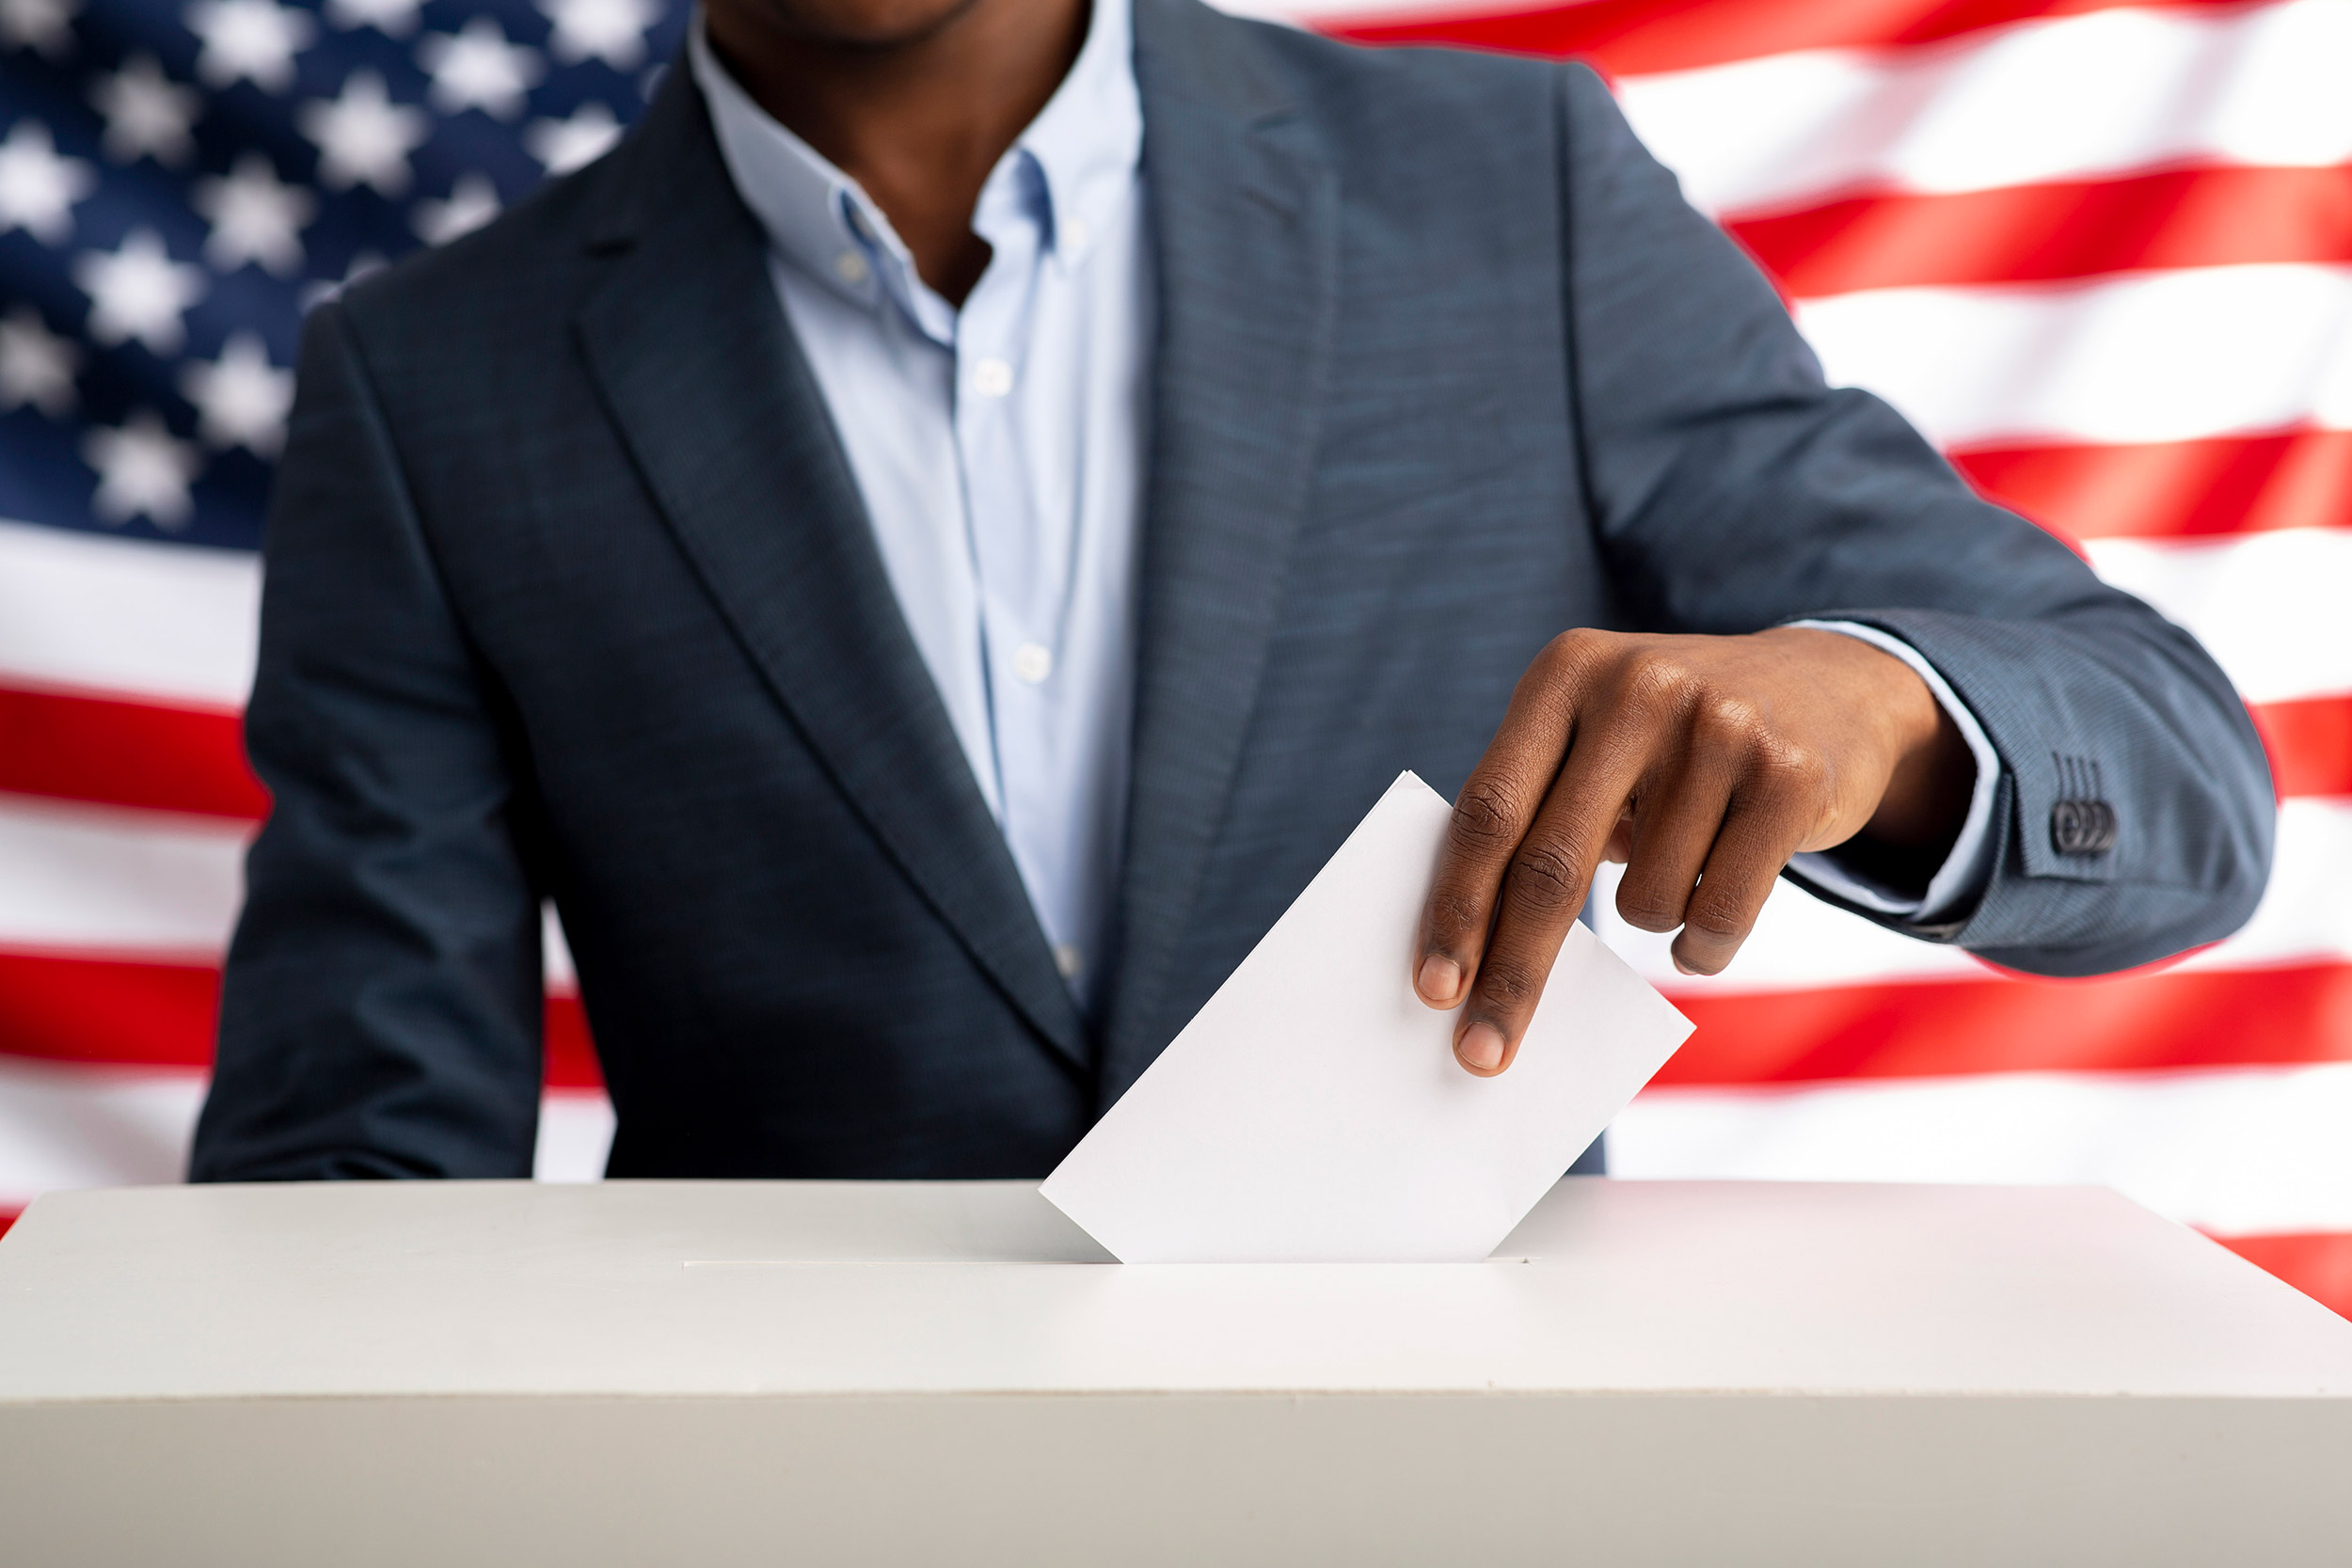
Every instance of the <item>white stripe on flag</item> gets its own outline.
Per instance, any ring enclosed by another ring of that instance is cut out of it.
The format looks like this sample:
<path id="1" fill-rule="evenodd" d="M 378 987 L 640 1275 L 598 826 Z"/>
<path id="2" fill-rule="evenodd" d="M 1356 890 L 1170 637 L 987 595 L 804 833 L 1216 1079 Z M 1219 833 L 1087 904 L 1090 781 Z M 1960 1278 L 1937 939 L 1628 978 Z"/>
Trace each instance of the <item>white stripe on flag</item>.
<path id="1" fill-rule="evenodd" d="M 205 1074 L 188 1069 L 113 1069 L 0 1059 L 0 1207 L 18 1208 L 40 1192 L 60 1188 L 177 1182 L 184 1178 L 189 1142 L 204 1091 Z"/>
<path id="2" fill-rule="evenodd" d="M 165 1069 L 119 1069 L 0 1059 L 0 1209 L 19 1209 L 42 1191 L 111 1185 L 176 1183 L 183 1179 L 196 1119 L 202 1104 L 206 1076 L 199 1071 Z M 590 1181 L 600 1178 L 614 1125 L 610 1102 L 600 1090 L 555 1090 L 544 1095 L 533 1174 L 542 1180 Z"/>
<path id="3" fill-rule="evenodd" d="M 202 962 L 216 961 L 224 952 L 242 895 L 242 860 L 254 825 L 209 818 L 55 804 L 15 796 L 0 796 L 0 945 Z"/>
<path id="4" fill-rule="evenodd" d="M 1609 1160 L 1613 1173 L 1628 1177 L 2106 1185 L 2170 1218 L 2225 1235 L 2352 1229 L 2352 1062 L 2283 1069 L 2234 1069 L 2148 1075 L 2108 1072 L 1999 1074 L 1949 1079 L 1872 1081 L 1774 1090 L 1645 1090 L 1610 1129 Z"/>
<path id="5" fill-rule="evenodd" d="M 2158 543 L 2118 538 L 2089 541 L 2084 548 L 2104 579 L 2148 601 L 2169 619 L 2190 629 L 2220 664 L 2246 701 L 2263 703 L 2352 691 L 2352 516 L 2344 528 L 2283 530 L 2209 541 Z"/>
<path id="6" fill-rule="evenodd" d="M 615 1117 L 609 1099 L 601 1089 L 549 1090 L 543 1095 L 534 1163 L 534 1178 L 539 1180 L 571 1182 L 597 1180 L 602 1178 L 615 1126 Z"/>
<path id="7" fill-rule="evenodd" d="M 225 952 L 240 898 L 244 825 L 57 805 L 0 795 L 0 948 L 215 963 Z M 1743 951 L 1724 974 L 1708 981 L 1677 974 L 1666 957 L 1669 938 L 1629 928 L 1613 912 L 1617 868 L 1605 866 L 1595 886 L 1602 936 L 1649 979 L 1669 990 L 1738 992 L 1893 980 L 1979 977 L 1986 969 L 1957 949 L 1913 941 L 1847 914 L 1785 883 L 1777 886 Z M 2280 808 L 2276 865 L 2270 888 L 2245 931 L 2187 961 L 2197 968 L 2239 968 L 2352 958 L 2352 887 L 2336 869 L 2352 863 L 2352 800 L 2290 799 Z M 548 910 L 541 928 L 548 983 L 558 993 L 576 992 L 577 983 L 559 923 Z"/>
<path id="8" fill-rule="evenodd" d="M 1645 978 L 1672 995 L 1732 995 L 1898 981 L 1986 978 L 1994 973 L 1958 948 L 1914 941 L 1823 903 L 1787 881 L 1776 884 L 1750 938 L 1724 974 L 1709 979 L 1678 974 L 1668 956 L 1672 937 L 1633 929 L 1617 917 L 1613 902 L 1621 869 L 1611 866 L 1596 881 L 1597 931 Z M 2180 969 L 2249 969 L 2302 962 L 2352 960 L 2352 886 L 2342 873 L 2352 862 L 2352 800 L 2297 799 L 2281 803 L 2272 880 L 2253 917 L 2240 933 L 2183 962 Z"/>
<path id="9" fill-rule="evenodd" d="M 575 996 L 579 990 L 576 968 L 562 924 L 550 900 L 542 906 L 542 927 L 543 969 L 545 983 L 549 991 Z"/>
<path id="10" fill-rule="evenodd" d="M 91 689 L 236 710 L 248 695 L 254 669 L 262 574 L 259 558 L 247 552 L 105 537 L 67 530 L 0 521 L 0 682 Z"/>
<path id="11" fill-rule="evenodd" d="M 2153 272 L 2068 286 L 1877 289 L 1798 302 L 1795 316 L 1833 384 L 1863 387 L 1886 399 L 1942 448 L 2019 439 L 2106 443 L 2173 441 L 2307 424 L 2352 429 L 2352 267 L 2282 264 L 2208 267 Z"/>
<path id="12" fill-rule="evenodd" d="M 1620 103 L 1644 142 L 1678 174 L 1692 204 L 1717 215 L 1788 207 L 1860 190 L 1972 191 L 2039 182 L 2094 178 L 2184 162 L 2318 167 L 2352 159 L 2352 100 L 2342 74 L 2352 55 L 2352 0 L 2293 0 L 2234 12 L 2122 8 L 2024 24 L 1888 54 L 1851 50 L 1801 51 L 1685 71 L 1627 76 L 1618 85 Z"/>
<path id="13" fill-rule="evenodd" d="M 243 855 L 255 825 L 203 817 L 65 804 L 0 793 L 0 948 L 213 964 L 224 957 L 243 896 Z M 561 994 L 577 993 L 577 976 L 560 922 L 549 904 L 542 917 L 543 962 L 548 987 Z"/>

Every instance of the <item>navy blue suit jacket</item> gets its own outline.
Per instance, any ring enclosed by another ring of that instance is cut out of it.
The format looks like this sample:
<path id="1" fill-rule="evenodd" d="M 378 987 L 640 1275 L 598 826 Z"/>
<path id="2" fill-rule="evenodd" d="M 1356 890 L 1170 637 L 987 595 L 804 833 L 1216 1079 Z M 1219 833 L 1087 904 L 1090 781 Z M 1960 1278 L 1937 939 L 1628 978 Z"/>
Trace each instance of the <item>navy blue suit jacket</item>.
<path id="1" fill-rule="evenodd" d="M 540 899 L 559 904 L 618 1116 L 614 1175 L 1036 1176 L 1053 1165 L 1246 954 L 1401 768 L 1455 790 L 1539 646 L 1574 626 L 1734 633 L 1816 614 L 1882 626 L 1922 650 L 1980 719 L 2007 766 L 1993 881 L 1965 920 L 1926 933 L 2024 969 L 2072 975 L 2140 963 L 2227 933 L 2247 916 L 2266 876 L 2273 807 L 2263 757 L 2241 704 L 2201 649 L 2026 522 L 1974 499 L 1913 430 L 1867 394 L 1830 390 L 1766 282 L 1677 192 L 1584 69 L 1437 52 L 1366 53 L 1172 0 L 1138 0 L 1136 33 L 1160 298 L 1133 787 L 1114 976 L 1099 1018 L 1073 1006 L 891 594 L 842 451 L 765 273 L 761 235 L 730 187 L 688 72 L 674 70 L 644 123 L 612 154 L 468 238 L 375 277 L 311 317 L 270 529 L 251 753 L 274 798 L 227 971 L 217 1073 L 193 1161 L 198 1178 L 527 1174 L 540 1077 Z M 2051 816 L 2092 768 L 2115 816 L 2110 850 L 2064 853 Z"/>

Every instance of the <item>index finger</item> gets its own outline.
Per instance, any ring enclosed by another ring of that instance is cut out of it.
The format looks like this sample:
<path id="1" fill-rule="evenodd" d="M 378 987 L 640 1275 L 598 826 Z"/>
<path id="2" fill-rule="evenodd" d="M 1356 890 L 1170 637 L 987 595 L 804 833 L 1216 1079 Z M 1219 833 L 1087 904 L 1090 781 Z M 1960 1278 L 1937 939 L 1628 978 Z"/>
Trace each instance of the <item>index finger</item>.
<path id="1" fill-rule="evenodd" d="M 1414 984 L 1419 998 L 1434 1008 L 1450 1009 L 1463 1001 L 1477 972 L 1511 858 L 1532 827 L 1554 780 L 1573 732 L 1578 685 L 1565 637 L 1548 647 L 1519 681 L 1500 729 L 1456 800 L 1433 883 L 1422 914 Z"/>

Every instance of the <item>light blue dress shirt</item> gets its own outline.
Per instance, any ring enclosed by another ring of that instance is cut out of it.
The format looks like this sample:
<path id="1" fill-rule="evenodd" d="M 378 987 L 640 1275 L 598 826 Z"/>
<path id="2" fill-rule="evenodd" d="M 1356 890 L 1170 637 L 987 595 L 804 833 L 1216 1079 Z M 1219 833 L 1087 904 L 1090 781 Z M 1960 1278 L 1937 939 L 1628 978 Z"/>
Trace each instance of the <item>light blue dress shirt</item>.
<path id="1" fill-rule="evenodd" d="M 733 182 L 771 240 L 771 277 L 834 419 L 899 605 L 1065 976 L 1082 1003 L 1092 1003 L 1103 972 L 1123 835 L 1132 740 L 1139 547 L 1157 291 L 1140 170 L 1142 122 L 1126 0 L 1098 0 L 1082 51 L 1057 91 L 985 181 L 972 222 L 993 257 L 960 310 L 927 287 L 885 215 L 853 182 L 754 103 L 715 58 L 697 16 L 689 49 Z"/>
<path id="2" fill-rule="evenodd" d="M 928 288 L 883 214 L 853 181 L 755 104 L 711 53 L 698 13 L 688 48 L 732 181 L 771 240 L 771 271 L 785 310 L 830 408 L 898 603 L 1064 974 L 1081 1004 L 1091 1005 L 1105 970 L 1128 790 L 1156 286 L 1140 157 L 1144 121 L 1133 65 L 1130 0 L 1095 0 L 1088 39 L 1058 91 L 989 174 L 972 219 L 993 258 L 960 310 Z M 1987 879 L 1997 758 L 1977 720 L 1915 649 L 1876 629 L 1844 623 L 1805 623 L 1868 640 L 1917 670 L 1965 736 L 1979 768 L 1966 826 L 1922 899 L 1866 883 L 1823 855 L 1797 856 L 1801 872 L 1868 908 L 1930 923 L 1972 898 Z"/>

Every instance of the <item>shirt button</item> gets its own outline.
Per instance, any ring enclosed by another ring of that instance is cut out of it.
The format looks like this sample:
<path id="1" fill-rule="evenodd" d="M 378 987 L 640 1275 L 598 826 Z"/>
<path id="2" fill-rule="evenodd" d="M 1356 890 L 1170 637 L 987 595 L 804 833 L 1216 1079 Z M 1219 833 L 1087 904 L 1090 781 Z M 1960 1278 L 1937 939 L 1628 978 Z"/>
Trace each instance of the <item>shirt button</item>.
<path id="1" fill-rule="evenodd" d="M 1089 236 L 1089 230 L 1082 219 L 1072 217 L 1060 225 L 1060 245 L 1073 249 L 1085 247 Z"/>
<path id="2" fill-rule="evenodd" d="M 1012 660 L 1012 672 L 1025 684 L 1037 685 L 1047 679 L 1053 672 L 1054 659 L 1051 650 L 1039 643 L 1031 642 L 1023 645 L 1015 651 Z"/>
<path id="3" fill-rule="evenodd" d="M 1074 944 L 1061 943 L 1054 945 L 1053 956 L 1057 971 L 1065 980 L 1075 980 L 1083 970 L 1083 959 L 1081 952 Z"/>
<path id="4" fill-rule="evenodd" d="M 975 391 L 983 396 L 993 398 L 1002 397 L 1009 393 L 1013 385 L 1012 367 L 1004 359 L 991 356 L 980 359 L 974 368 L 972 381 Z"/>
<path id="5" fill-rule="evenodd" d="M 864 257 L 854 250 L 845 250 L 837 255 L 834 263 L 835 273 L 843 282 L 854 286 L 863 284 L 869 277 L 869 268 Z"/>

